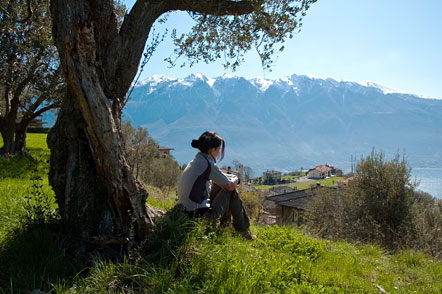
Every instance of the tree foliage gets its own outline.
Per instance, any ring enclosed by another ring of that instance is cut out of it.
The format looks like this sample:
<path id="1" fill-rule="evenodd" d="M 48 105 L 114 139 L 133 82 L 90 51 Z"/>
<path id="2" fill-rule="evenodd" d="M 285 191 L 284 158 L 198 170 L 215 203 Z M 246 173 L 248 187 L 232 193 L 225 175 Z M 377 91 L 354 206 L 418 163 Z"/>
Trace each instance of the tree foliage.
<path id="1" fill-rule="evenodd" d="M 140 177 L 146 173 L 146 171 L 153 162 L 154 158 L 159 157 L 158 148 L 156 143 L 148 134 L 148 130 L 141 127 L 135 128 L 131 125 L 130 121 L 124 121 L 122 125 L 122 130 L 123 136 L 125 143 L 126 149 L 128 153 L 128 160 L 130 165 L 133 169 L 134 174 L 136 179 L 140 179 Z"/>
<path id="2" fill-rule="evenodd" d="M 399 242 L 412 230 L 412 213 L 411 208 L 413 201 L 413 195 L 416 184 L 411 179 L 411 169 L 408 165 L 405 159 L 400 159 L 399 155 L 390 161 L 385 161 L 383 153 L 373 153 L 357 163 L 355 178 L 351 186 L 354 190 L 353 194 L 358 196 L 361 206 L 360 215 L 365 219 L 379 226 L 381 234 L 385 244 L 391 246 Z"/>
<path id="3" fill-rule="evenodd" d="M 243 14 L 223 15 L 212 14 L 196 11 L 188 12 L 196 24 L 189 32 L 178 36 L 176 28 L 172 32 L 172 37 L 176 46 L 174 51 L 175 59 L 169 58 L 169 62 L 174 66 L 178 56 L 185 56 L 189 65 L 202 61 L 208 63 L 222 58 L 224 67 L 236 69 L 244 61 L 245 53 L 254 48 L 259 55 L 264 69 L 270 69 L 276 54 L 284 50 L 284 43 L 287 38 L 292 38 L 296 32 L 299 32 L 305 13 L 316 0 L 305 1 L 295 0 L 278 0 L 274 1 L 237 1 L 241 2 L 251 2 L 254 8 L 252 12 Z M 188 65 L 184 61 L 181 66 Z M 224 4 L 227 1 L 217 1 Z M 218 10 L 221 11 L 221 4 Z"/>
<path id="4" fill-rule="evenodd" d="M 122 130 L 126 148 L 128 153 L 128 157 L 129 163 L 133 169 L 134 174 L 136 178 L 144 183 L 157 187 L 167 195 L 170 190 L 176 187 L 178 182 L 181 171 L 179 164 L 169 155 L 165 154 L 161 155 L 158 148 L 160 146 L 148 134 L 147 129 L 141 127 L 133 128 L 129 121 L 123 121 Z"/>
<path id="5" fill-rule="evenodd" d="M 410 238 L 415 232 L 413 217 L 414 190 L 416 183 L 411 180 L 410 169 L 404 158 L 400 159 L 398 154 L 391 161 L 386 161 L 383 153 L 377 153 L 373 151 L 370 155 L 357 162 L 355 177 L 349 182 L 349 186 L 338 190 L 323 190 L 310 202 L 307 217 L 307 224 L 310 229 L 324 237 L 335 238 L 344 238 L 354 240 L 377 242 L 389 248 L 401 247 L 410 243 Z"/>
<path id="6" fill-rule="evenodd" d="M 253 190 L 246 189 L 243 185 L 241 185 L 237 187 L 238 192 L 241 198 L 244 208 L 246 211 L 248 216 L 253 220 L 257 222 L 259 221 L 260 214 L 263 212 L 263 208 L 260 201 L 260 197 L 258 192 Z"/>
<path id="7" fill-rule="evenodd" d="M 0 89 L 1 94 L 0 113 L 0 128 L 5 144 L 3 148 L 3 153 L 12 153 L 16 151 L 24 151 L 25 136 L 28 123 L 45 112 L 58 106 L 64 90 L 61 70 L 59 66 L 57 51 L 52 41 L 51 28 L 51 18 L 49 12 L 49 0 L 40 1 L 38 5 L 32 1 L 15 0 L 1 2 L 0 7 Z M 15 134 L 15 142 L 11 142 Z"/>
<path id="8" fill-rule="evenodd" d="M 442 200 L 436 200 L 430 195 L 420 191 L 415 192 L 415 202 L 413 206 L 413 219 L 416 232 L 411 242 L 412 247 L 426 252 L 439 259 L 442 259 Z"/>

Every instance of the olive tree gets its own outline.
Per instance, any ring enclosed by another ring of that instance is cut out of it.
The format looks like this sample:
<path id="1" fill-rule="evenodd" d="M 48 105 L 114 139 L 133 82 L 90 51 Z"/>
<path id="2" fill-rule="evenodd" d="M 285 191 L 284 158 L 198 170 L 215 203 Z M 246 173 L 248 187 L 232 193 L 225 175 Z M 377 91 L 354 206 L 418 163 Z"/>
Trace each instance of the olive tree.
<path id="1" fill-rule="evenodd" d="M 162 190 L 165 195 L 168 195 L 170 190 L 177 186 L 178 181 L 181 171 L 179 164 L 168 154 L 161 154 L 159 150 L 159 144 L 152 138 L 148 134 L 148 130 L 142 127 L 133 128 L 129 121 L 123 121 L 122 126 L 122 133 L 128 155 L 128 161 L 130 166 L 132 167 L 135 178 L 146 184 L 152 185 Z"/>
<path id="2" fill-rule="evenodd" d="M 135 178 L 129 165 L 122 137 L 120 115 L 126 94 L 137 72 L 146 43 L 155 21 L 171 11 L 187 11 L 196 23 L 189 33 L 179 36 L 172 30 L 172 36 L 176 45 L 175 57 L 184 56 L 190 65 L 199 61 L 210 62 L 225 55 L 225 66 L 236 67 L 242 62 L 246 51 L 256 47 L 261 57 L 264 67 L 269 66 L 273 55 L 282 50 L 284 40 L 293 36 L 308 8 L 316 0 L 243 0 L 239 1 L 223 0 L 205 0 L 165 1 L 137 0 L 119 27 L 116 17 L 112 0 L 50 0 L 53 25 L 53 37 L 58 50 L 65 80 L 68 88 L 56 123 L 48 137 L 48 143 L 51 150 L 50 182 L 55 191 L 66 230 L 87 243 L 96 236 L 124 237 L 129 234 L 132 222 L 136 224 L 135 230 L 138 238 L 145 238 L 153 226 L 152 211 L 146 204 L 147 192 Z M 174 58 L 170 62 L 174 63 L 178 60 Z"/>
<path id="3" fill-rule="evenodd" d="M 0 119 L 0 131 L 4 144 L 0 151 L 1 154 L 26 153 L 26 131 L 30 122 L 47 111 L 58 107 L 63 90 L 63 82 L 56 49 L 52 42 L 51 31 L 51 21 L 49 15 L 49 0 L 43 0 L 37 5 L 31 1 L 17 0 L 0 2 Z"/>

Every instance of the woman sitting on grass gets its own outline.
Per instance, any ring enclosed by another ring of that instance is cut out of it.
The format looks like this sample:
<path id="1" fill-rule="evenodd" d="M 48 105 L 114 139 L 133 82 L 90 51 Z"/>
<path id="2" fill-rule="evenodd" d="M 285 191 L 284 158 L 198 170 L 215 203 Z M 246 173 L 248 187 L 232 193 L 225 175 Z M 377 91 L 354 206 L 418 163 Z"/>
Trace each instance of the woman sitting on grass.
<path id="1" fill-rule="evenodd" d="M 187 166 L 181 176 L 178 189 L 178 203 L 183 205 L 190 216 L 203 216 L 213 220 L 220 218 L 229 212 L 233 217 L 233 225 L 236 231 L 240 232 L 243 237 L 250 240 L 254 238 L 251 234 L 249 228 L 250 224 L 249 219 L 245 211 L 241 200 L 235 188 L 238 181 L 231 181 L 215 164 L 217 159 L 222 160 L 224 154 L 225 144 L 223 139 L 216 132 L 205 132 L 196 140 L 192 140 L 191 146 L 200 150 L 192 161 Z M 222 189 L 210 200 L 211 185 L 211 181 Z"/>

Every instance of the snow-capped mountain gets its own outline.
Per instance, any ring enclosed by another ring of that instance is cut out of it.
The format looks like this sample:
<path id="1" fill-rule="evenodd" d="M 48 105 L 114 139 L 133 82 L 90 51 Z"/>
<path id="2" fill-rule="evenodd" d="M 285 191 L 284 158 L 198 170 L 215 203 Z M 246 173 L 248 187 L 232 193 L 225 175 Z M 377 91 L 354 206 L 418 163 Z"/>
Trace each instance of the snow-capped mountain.
<path id="1" fill-rule="evenodd" d="M 227 164 L 236 159 L 259 171 L 267 169 L 292 170 L 324 163 L 332 164 L 345 169 L 349 168 L 351 155 L 361 156 L 369 154 L 373 148 L 384 151 L 388 157 L 404 153 L 413 167 L 442 166 L 442 100 L 421 98 L 415 95 L 407 94 L 373 82 L 353 82 L 294 75 L 275 80 L 260 78 L 250 80 L 240 77 L 226 75 L 212 79 L 200 74 L 194 74 L 185 78 L 175 79 L 162 76 L 154 76 L 137 84 L 124 112 L 125 118 L 133 121 L 133 125 L 140 125 L 147 128 L 151 136 L 164 145 L 175 148 L 173 154 L 180 163 L 185 163 L 193 158 L 195 151 L 190 145 L 191 140 L 198 137 L 203 131 L 214 130 L 226 139 L 226 151 L 225 162 L 220 165 Z"/>

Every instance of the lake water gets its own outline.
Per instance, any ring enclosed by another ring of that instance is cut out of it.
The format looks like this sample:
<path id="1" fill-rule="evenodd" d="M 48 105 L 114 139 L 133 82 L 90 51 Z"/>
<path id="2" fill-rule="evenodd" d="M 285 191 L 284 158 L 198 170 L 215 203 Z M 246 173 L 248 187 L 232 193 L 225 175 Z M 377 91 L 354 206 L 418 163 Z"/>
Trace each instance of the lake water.
<path id="1" fill-rule="evenodd" d="M 421 190 L 430 194 L 435 198 L 442 199 L 442 168 L 413 168 L 411 173 L 413 178 L 414 177 L 421 182 L 417 188 L 417 189 Z"/>

